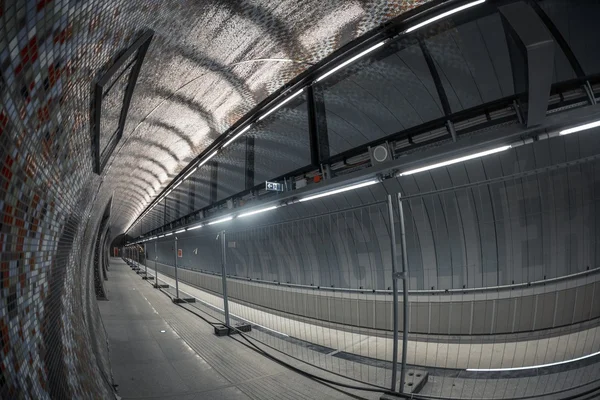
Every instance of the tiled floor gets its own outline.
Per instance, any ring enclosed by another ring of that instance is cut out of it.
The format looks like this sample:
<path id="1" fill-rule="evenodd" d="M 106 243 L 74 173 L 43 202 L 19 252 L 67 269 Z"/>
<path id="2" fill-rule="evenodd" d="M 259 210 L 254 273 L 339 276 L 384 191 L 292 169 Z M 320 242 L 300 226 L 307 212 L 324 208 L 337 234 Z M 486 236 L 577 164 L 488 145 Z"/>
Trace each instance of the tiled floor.
<path id="1" fill-rule="evenodd" d="M 232 338 L 214 336 L 210 325 L 172 303 L 166 295 L 153 288 L 122 261 L 113 258 L 106 287 L 108 300 L 99 305 L 109 340 L 110 358 L 114 381 L 118 386 L 118 394 L 125 399 L 336 399 L 351 398 L 347 394 L 333 389 L 297 374 L 247 348 Z M 378 398 L 379 394 L 360 391 L 360 398 Z"/>

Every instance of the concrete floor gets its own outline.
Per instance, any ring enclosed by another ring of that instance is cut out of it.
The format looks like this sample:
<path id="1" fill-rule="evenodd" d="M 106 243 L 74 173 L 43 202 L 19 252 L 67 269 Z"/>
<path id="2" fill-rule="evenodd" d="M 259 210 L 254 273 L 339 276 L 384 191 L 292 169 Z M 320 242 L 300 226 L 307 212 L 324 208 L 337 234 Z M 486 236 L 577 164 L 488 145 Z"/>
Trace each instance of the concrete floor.
<path id="1" fill-rule="evenodd" d="M 349 393 L 360 398 L 377 399 L 381 394 L 353 390 L 346 393 L 329 387 L 298 374 L 268 359 L 245 346 L 235 337 L 214 337 L 212 326 L 172 303 L 169 297 L 140 278 L 122 260 L 112 259 L 109 279 L 105 284 L 108 301 L 100 302 L 100 310 L 109 339 L 110 359 L 114 381 L 118 386 L 118 394 L 125 399 L 341 399 L 352 398 Z M 356 385 L 358 383 L 331 376 L 335 379 Z M 293 359 L 281 357 L 292 364 Z"/>

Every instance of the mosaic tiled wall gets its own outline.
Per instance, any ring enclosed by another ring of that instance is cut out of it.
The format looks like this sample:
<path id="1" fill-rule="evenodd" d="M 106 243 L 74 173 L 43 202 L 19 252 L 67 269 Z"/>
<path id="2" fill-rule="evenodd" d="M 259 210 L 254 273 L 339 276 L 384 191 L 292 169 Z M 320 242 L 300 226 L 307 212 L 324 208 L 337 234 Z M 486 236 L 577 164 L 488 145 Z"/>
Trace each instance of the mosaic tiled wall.
<path id="1" fill-rule="evenodd" d="M 98 311 L 94 290 L 93 247 L 105 206 L 114 194 L 111 232 L 116 235 L 122 232 L 157 191 L 205 146 L 251 108 L 291 78 L 342 45 L 401 12 L 426 1 L 349 1 L 344 3 L 315 1 L 240 2 L 222 1 L 136 1 L 0 0 L 0 398 L 111 398 L 112 392 L 105 334 Z M 124 136 L 103 176 L 92 174 L 89 121 L 92 84 L 98 71 L 134 40 L 137 33 L 146 27 L 157 31 L 138 82 Z"/>

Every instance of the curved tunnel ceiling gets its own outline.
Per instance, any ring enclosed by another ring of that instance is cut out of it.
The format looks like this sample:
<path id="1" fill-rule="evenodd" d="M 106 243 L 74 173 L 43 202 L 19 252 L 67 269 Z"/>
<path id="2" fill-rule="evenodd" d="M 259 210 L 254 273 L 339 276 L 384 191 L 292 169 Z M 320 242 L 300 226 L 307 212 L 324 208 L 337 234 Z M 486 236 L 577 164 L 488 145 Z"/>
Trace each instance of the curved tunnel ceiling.
<path id="1" fill-rule="evenodd" d="M 151 28 L 155 33 L 138 79 L 122 138 L 106 166 L 95 207 L 100 208 L 113 196 L 111 223 L 114 234 L 122 233 L 158 194 L 187 164 L 233 124 L 259 103 L 293 78 L 340 47 L 390 19 L 429 0 L 359 0 L 349 1 L 285 0 L 281 1 L 254 1 L 158 2 L 141 6 L 135 3 L 106 6 L 102 17 L 112 19 L 112 36 L 105 39 L 129 44 L 140 30 Z M 103 109 L 103 118 L 118 119 L 120 103 L 116 102 Z M 102 52 L 102 40 L 95 51 Z"/>

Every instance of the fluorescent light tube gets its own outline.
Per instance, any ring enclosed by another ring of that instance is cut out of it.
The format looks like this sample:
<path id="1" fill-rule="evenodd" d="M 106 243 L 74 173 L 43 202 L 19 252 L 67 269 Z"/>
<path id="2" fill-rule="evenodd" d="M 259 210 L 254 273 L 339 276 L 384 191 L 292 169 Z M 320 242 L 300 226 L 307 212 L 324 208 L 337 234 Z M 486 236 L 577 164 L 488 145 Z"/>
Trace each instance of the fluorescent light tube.
<path id="1" fill-rule="evenodd" d="M 565 135 L 591 129 L 593 128 L 600 127 L 600 121 L 597 121 L 590 123 L 563 130 L 559 132 L 559 135 Z"/>
<path id="2" fill-rule="evenodd" d="M 299 91 L 288 97 L 277 105 L 268 111 L 260 117 L 259 116 L 259 120 L 262 120 L 275 111 L 290 101 L 294 98 L 301 94 L 304 89 L 300 89 Z"/>
<path id="3" fill-rule="evenodd" d="M 253 126 L 251 125 L 249 125 L 247 126 L 239 132 L 237 133 L 222 146 L 222 148 L 224 148 L 226 147 L 235 140 L 241 135 L 247 131 Z"/>
<path id="4" fill-rule="evenodd" d="M 230 216 L 231 217 L 227 217 L 210 222 L 206 225 L 211 225 L 220 223 L 232 220 L 234 218 Z"/>
<path id="5" fill-rule="evenodd" d="M 453 14 L 457 13 L 485 2 L 485 0 L 478 0 L 453 9 L 438 15 L 413 26 L 406 30 L 406 33 L 409 33 L 418 29 L 422 27 L 447 17 Z"/>
<path id="6" fill-rule="evenodd" d="M 302 202 L 311 200 L 336 194 L 368 186 L 379 183 L 379 179 L 374 179 L 367 181 L 341 188 L 328 191 L 311 196 L 300 199 L 299 201 Z"/>
<path id="7" fill-rule="evenodd" d="M 166 235 L 162 235 L 158 236 L 158 238 L 161 238 L 165 236 Z"/>
<path id="8" fill-rule="evenodd" d="M 201 161 L 198 166 L 199 167 L 203 166 L 205 164 L 219 152 L 217 151 L 215 151 Z"/>
<path id="9" fill-rule="evenodd" d="M 168 236 L 172 235 L 173 233 L 174 232 L 170 232 L 164 235 L 165 237 Z"/>
<path id="10" fill-rule="evenodd" d="M 244 213 L 239 215 L 238 217 L 241 218 L 257 214 L 272 210 L 278 208 L 278 206 L 273 206 L 267 208 L 261 209 L 254 211 Z"/>
<path id="11" fill-rule="evenodd" d="M 384 45 L 385 41 L 382 41 L 371 47 L 362 52 L 346 61 L 319 77 L 316 81 L 318 82 L 322 80 L 344 67 L 360 58 L 378 48 Z"/>
<path id="12" fill-rule="evenodd" d="M 184 229 L 179 230 L 174 233 L 176 234 L 181 233 L 186 231 L 185 227 Z"/>
<path id="13" fill-rule="evenodd" d="M 467 161 L 473 159 L 478 158 L 497 153 L 510 149 L 511 145 L 504 146 L 469 155 L 454 159 L 449 160 L 434 164 L 399 173 L 399 176 L 405 176 L 438 168 L 458 163 Z"/>
<path id="14" fill-rule="evenodd" d="M 174 186 L 172 190 L 173 190 L 179 186 L 182 182 L 182 180 L 180 181 Z"/>
<path id="15" fill-rule="evenodd" d="M 466 371 L 479 372 L 491 372 L 512 371 L 534 369 L 547 367 L 569 363 L 578 361 L 595 356 L 600 355 L 600 351 L 595 353 L 594 353 L 573 359 L 561 361 L 545 364 L 531 366 L 508 368 L 484 369 L 466 369 Z"/>
<path id="16" fill-rule="evenodd" d="M 193 230 L 201 228 L 203 225 L 204 224 L 199 224 L 194 226 L 193 226 L 187 229 L 189 232 L 189 230 Z"/>
<path id="17" fill-rule="evenodd" d="M 187 179 L 190 176 L 199 168 L 197 167 L 196 167 L 192 169 L 189 173 L 184 176 L 183 180 Z"/>

